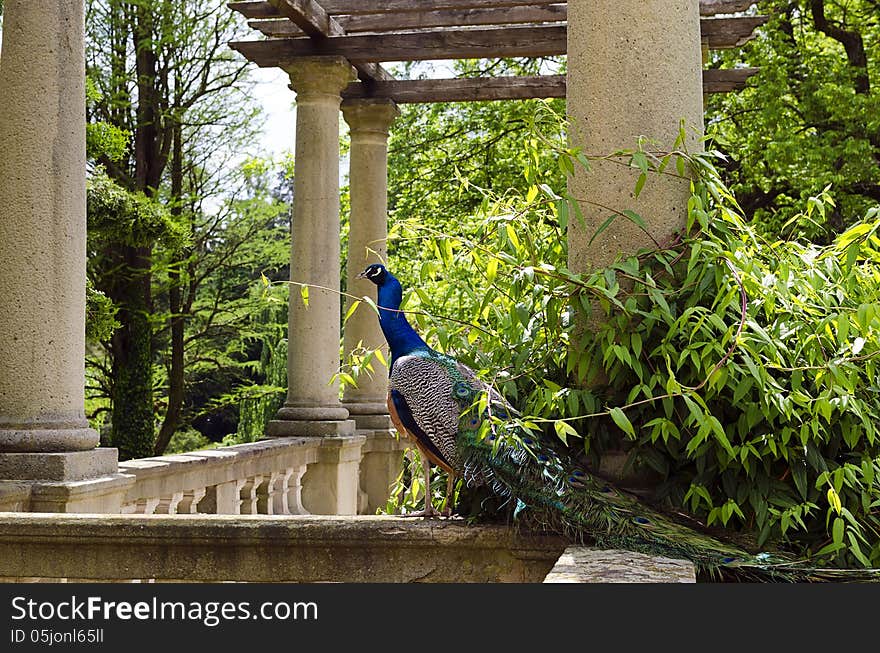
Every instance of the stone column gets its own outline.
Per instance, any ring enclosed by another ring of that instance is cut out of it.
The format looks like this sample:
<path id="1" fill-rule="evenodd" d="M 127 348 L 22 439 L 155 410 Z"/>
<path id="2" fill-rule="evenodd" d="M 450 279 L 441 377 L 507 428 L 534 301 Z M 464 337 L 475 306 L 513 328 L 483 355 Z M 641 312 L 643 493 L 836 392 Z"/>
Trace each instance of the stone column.
<path id="1" fill-rule="evenodd" d="M 338 370 L 340 361 L 340 307 L 339 142 L 339 113 L 342 89 L 355 79 L 354 69 L 345 59 L 337 57 L 302 58 L 286 67 L 297 95 L 295 165 L 290 278 L 292 282 L 309 284 L 307 305 L 303 302 L 299 285 L 290 285 L 288 348 L 288 392 L 286 402 L 268 428 L 269 436 L 319 436 L 352 433 L 355 426 L 339 399 L 338 383 L 328 383 Z"/>
<path id="2" fill-rule="evenodd" d="M 657 143 L 644 148 L 661 151 L 671 149 L 678 135 L 680 122 L 684 120 L 688 134 L 686 146 L 691 152 L 699 150 L 703 127 L 701 65 L 701 37 L 697 2 L 693 0 L 570 0 L 568 4 L 568 59 L 567 104 L 570 143 L 590 155 L 608 155 L 619 149 L 634 149 L 641 135 Z M 580 200 L 587 227 L 569 221 L 569 268 L 578 273 L 609 264 L 622 252 L 630 253 L 653 244 L 646 234 L 626 218 L 619 218 L 592 243 L 588 243 L 599 226 L 612 214 L 609 208 L 634 211 L 643 217 L 654 239 L 660 241 L 685 225 L 689 180 L 669 175 L 650 175 L 642 194 L 636 199 L 633 192 L 640 170 L 628 168 L 619 161 L 595 161 L 588 174 L 579 169 L 569 180 L 569 191 Z M 674 161 L 667 170 L 675 174 Z"/>
<path id="3" fill-rule="evenodd" d="M 5 4 L 0 79 L 0 331 L 0 479 L 19 481 L 29 495 L 21 510 L 61 512 L 119 512 L 126 489 L 134 482 L 132 477 L 118 474 L 116 449 L 96 449 L 100 436 L 89 426 L 84 414 L 85 302 L 86 265 L 84 0 L 8 0 Z"/>
<path id="4" fill-rule="evenodd" d="M 5 3 L 2 54 L 0 61 L 0 280 L 0 452 L 58 452 L 92 450 L 99 442 L 98 434 L 89 428 L 84 413 L 85 291 L 86 276 L 84 38 L 83 0 L 10 0 Z"/>
<path id="5" fill-rule="evenodd" d="M 343 115 L 350 128 L 351 143 L 350 156 L 350 186 L 351 208 L 347 270 L 347 290 L 351 295 L 374 294 L 373 285 L 368 281 L 355 280 L 355 276 L 371 263 L 385 262 L 387 258 L 387 146 L 390 125 L 399 114 L 396 104 L 389 100 L 347 100 L 342 105 Z M 360 429 L 387 429 L 391 427 L 386 405 L 388 369 L 374 358 L 372 362 L 374 371 L 371 377 L 366 371 L 357 378 L 358 388 L 345 388 L 344 401 L 346 407 Z M 351 316 L 344 327 L 344 357 L 360 346 L 371 351 L 382 346 L 388 359 L 387 347 L 375 313 L 364 306 Z M 354 300 L 348 299 L 347 309 Z"/>

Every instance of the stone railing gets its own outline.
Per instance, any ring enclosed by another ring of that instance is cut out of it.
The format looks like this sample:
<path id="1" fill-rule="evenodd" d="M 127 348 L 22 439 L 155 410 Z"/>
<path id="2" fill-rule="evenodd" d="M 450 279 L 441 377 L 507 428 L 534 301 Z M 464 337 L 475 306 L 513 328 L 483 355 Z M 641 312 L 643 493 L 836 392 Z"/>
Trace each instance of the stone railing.
<path id="1" fill-rule="evenodd" d="M 399 472 L 404 444 L 386 432 L 362 432 L 352 436 L 281 438 L 182 454 L 132 460 L 120 463 L 118 472 L 135 478 L 124 498 L 121 512 L 125 514 L 260 514 L 269 515 L 336 514 L 344 515 L 372 513 L 387 500 L 390 487 Z"/>
<path id="2" fill-rule="evenodd" d="M 101 478 L 64 483 L 0 481 L 0 512 L 77 512 L 139 514 L 226 514 L 301 515 L 306 514 L 339 515 L 372 514 L 387 502 L 391 486 L 402 468 L 403 454 L 406 444 L 386 430 L 362 430 L 348 436 L 275 438 L 252 443 L 188 453 L 131 460 L 120 463 L 112 479 Z M 112 501 L 91 501 L 73 507 L 70 501 L 45 499 L 62 488 L 68 494 L 75 492 L 88 495 L 94 485 L 102 486 L 110 484 L 116 498 Z"/>

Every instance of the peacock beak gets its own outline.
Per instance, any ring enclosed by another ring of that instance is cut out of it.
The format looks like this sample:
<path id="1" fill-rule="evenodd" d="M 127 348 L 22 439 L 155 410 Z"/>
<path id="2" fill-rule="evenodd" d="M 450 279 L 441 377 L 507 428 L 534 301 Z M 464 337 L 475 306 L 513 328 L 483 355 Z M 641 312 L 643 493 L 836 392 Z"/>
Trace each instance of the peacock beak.
<path id="1" fill-rule="evenodd" d="M 355 279 L 367 279 L 366 270 L 365 270 L 360 273 L 356 275 Z"/>

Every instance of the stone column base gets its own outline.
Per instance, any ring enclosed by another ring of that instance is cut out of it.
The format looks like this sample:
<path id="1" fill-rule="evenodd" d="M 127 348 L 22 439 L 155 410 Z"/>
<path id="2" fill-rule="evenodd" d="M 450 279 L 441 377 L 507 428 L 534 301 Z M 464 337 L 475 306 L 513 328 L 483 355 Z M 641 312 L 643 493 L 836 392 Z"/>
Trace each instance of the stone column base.
<path id="1" fill-rule="evenodd" d="M 387 504 L 392 486 L 402 471 L 404 451 L 408 448 L 409 444 L 407 440 L 397 435 L 395 431 L 386 428 L 363 432 L 366 436 L 360 470 L 360 482 L 361 498 L 359 506 L 359 514 L 376 514 L 377 510 Z"/>
<path id="2" fill-rule="evenodd" d="M 118 451 L 114 448 L 98 448 L 93 450 L 58 453 L 0 453 L 0 479 L 7 480 L 40 481 L 76 481 L 113 475 L 118 472 Z"/>
<path id="3" fill-rule="evenodd" d="M 0 509 L 20 511 L 71 513 L 119 513 L 127 490 L 135 483 L 135 476 L 118 473 L 118 453 L 116 448 L 100 448 L 87 451 L 56 453 L 0 453 L 0 483 L 5 491 L 0 492 Z"/>
<path id="4" fill-rule="evenodd" d="M 347 408 L 351 419 L 355 421 L 358 430 L 388 430 L 393 428 L 385 403 L 377 402 L 366 403 L 360 402 L 344 403 L 345 408 Z"/>
<path id="5" fill-rule="evenodd" d="M 359 472 L 362 450 L 366 437 L 362 435 L 324 437 L 318 453 L 318 461 L 308 466 L 307 471 L 302 481 L 302 503 L 309 513 L 319 515 L 354 515 L 358 513 L 359 493 Z"/>
<path id="6" fill-rule="evenodd" d="M 293 437 L 312 436 L 316 437 L 339 436 L 347 436 L 354 435 L 356 423 L 352 420 L 296 420 L 278 419 L 269 421 L 266 431 L 267 437 Z"/>

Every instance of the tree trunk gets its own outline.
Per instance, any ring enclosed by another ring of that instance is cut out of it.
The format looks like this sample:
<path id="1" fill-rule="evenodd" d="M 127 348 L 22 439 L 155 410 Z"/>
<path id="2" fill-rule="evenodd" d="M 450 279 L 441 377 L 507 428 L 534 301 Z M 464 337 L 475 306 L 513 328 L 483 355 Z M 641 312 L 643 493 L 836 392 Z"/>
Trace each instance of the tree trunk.
<path id="1" fill-rule="evenodd" d="M 152 456 L 155 430 L 152 397 L 152 360 L 150 343 L 152 335 L 150 320 L 150 249 L 126 247 L 121 257 L 123 265 L 114 280 L 111 298 L 121 308 L 117 316 L 121 326 L 113 335 L 111 345 L 113 355 L 112 432 L 112 444 L 119 449 L 119 460 Z"/>
<path id="2" fill-rule="evenodd" d="M 169 297 L 171 344 L 171 357 L 169 375 L 168 404 L 165 416 L 155 445 L 155 455 L 161 455 L 167 447 L 173 434 L 180 424 L 185 393 L 185 376 L 184 345 L 185 321 L 182 297 L 180 266 L 184 265 L 184 260 L 180 260 L 169 266 Z M 176 123 L 173 128 L 173 141 L 171 159 L 171 192 L 173 202 L 171 212 L 178 216 L 182 214 L 183 172 L 182 129 L 180 124 Z"/>
<path id="3" fill-rule="evenodd" d="M 152 330 L 149 317 L 152 312 L 151 273 L 152 247 L 127 245 L 122 248 L 122 257 L 126 269 L 119 273 L 118 293 L 113 298 L 120 307 L 119 320 L 121 326 L 112 339 L 114 382 L 112 424 L 113 444 L 119 448 L 119 459 L 150 456 L 154 453 L 155 432 L 152 387 Z M 136 5 L 131 32 L 135 42 L 138 100 L 135 139 L 135 169 L 134 188 L 154 197 L 161 179 L 162 167 L 159 144 L 160 122 L 159 94 L 157 88 L 157 60 L 153 47 L 153 29 L 151 8 L 146 3 Z"/>

